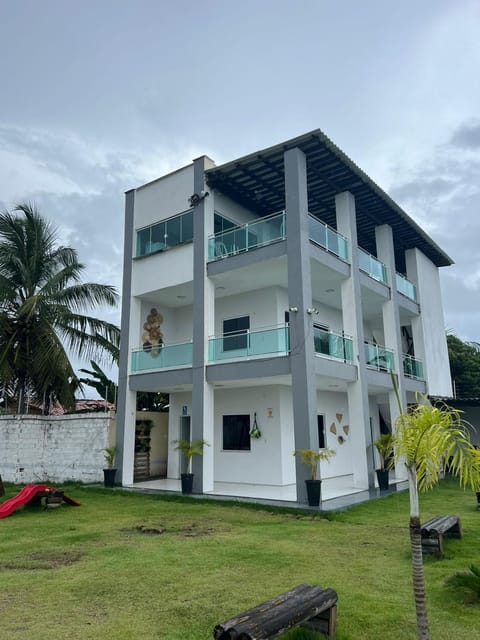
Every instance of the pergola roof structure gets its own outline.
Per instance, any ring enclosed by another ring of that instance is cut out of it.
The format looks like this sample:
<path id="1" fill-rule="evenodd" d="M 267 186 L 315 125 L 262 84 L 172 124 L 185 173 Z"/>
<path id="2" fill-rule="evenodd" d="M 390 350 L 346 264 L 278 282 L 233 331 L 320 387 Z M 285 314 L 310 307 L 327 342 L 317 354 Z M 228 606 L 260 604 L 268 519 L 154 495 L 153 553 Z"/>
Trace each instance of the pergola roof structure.
<path id="1" fill-rule="evenodd" d="M 335 195 L 344 191 L 350 191 L 355 197 L 359 246 L 376 256 L 375 226 L 389 224 L 393 230 L 397 270 L 405 271 L 405 250 L 417 247 L 438 267 L 452 265 L 453 260 L 371 179 L 321 131 L 317 129 L 298 137 L 210 169 L 206 171 L 207 182 L 210 187 L 217 189 L 234 200 L 261 215 L 267 215 L 285 209 L 284 151 L 297 147 L 305 153 L 307 166 L 307 180 L 309 212 L 336 229 Z"/>

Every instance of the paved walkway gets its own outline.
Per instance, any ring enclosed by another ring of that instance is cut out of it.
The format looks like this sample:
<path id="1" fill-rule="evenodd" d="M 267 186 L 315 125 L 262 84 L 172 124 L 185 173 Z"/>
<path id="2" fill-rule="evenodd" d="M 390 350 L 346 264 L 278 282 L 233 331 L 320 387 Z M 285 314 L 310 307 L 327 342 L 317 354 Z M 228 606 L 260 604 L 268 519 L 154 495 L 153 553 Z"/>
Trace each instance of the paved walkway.
<path id="1" fill-rule="evenodd" d="M 344 510 L 350 507 L 373 499 L 385 497 L 394 493 L 407 490 L 409 484 L 402 482 L 392 482 L 389 491 L 382 491 L 378 489 L 366 490 L 357 490 L 352 493 L 330 497 L 322 500 L 320 511 L 335 511 Z M 262 498 L 258 496 L 235 495 L 230 485 L 230 489 L 222 489 L 216 486 L 215 493 L 193 494 L 189 497 L 200 499 L 207 499 L 221 501 L 232 501 L 309 510 L 316 509 L 305 504 L 298 503 L 293 499 L 282 499 L 280 495 L 276 498 Z M 168 495 L 181 493 L 178 481 L 151 480 L 122 487 L 123 489 L 145 493 L 160 494 Z M 285 490 L 290 489 L 286 486 Z"/>

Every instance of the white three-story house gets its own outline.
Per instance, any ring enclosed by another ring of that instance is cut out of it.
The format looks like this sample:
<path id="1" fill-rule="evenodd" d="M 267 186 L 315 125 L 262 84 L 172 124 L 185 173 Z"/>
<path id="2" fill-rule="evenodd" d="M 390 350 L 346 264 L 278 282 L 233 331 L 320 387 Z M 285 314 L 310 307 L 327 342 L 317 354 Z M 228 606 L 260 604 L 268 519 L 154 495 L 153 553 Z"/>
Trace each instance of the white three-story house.
<path id="1" fill-rule="evenodd" d="M 126 193 L 124 274 L 117 438 L 123 486 L 133 484 L 137 392 L 168 392 L 169 406 L 164 476 L 149 483 L 151 487 L 178 489 L 182 463 L 172 441 L 182 437 L 207 440 L 204 455 L 193 458 L 194 492 L 303 502 L 308 471 L 292 453 L 296 449 L 332 447 L 337 456 L 320 465 L 323 499 L 375 488 L 376 455 L 371 444 L 381 433 L 391 430 L 399 413 L 389 371 L 393 371 L 403 406 L 414 401 L 417 392 L 450 397 L 451 387 L 438 269 L 453 262 L 405 212 L 319 130 L 218 166 L 205 155 L 180 169 Z M 394 483 L 405 478 L 400 467 L 390 474 Z"/>

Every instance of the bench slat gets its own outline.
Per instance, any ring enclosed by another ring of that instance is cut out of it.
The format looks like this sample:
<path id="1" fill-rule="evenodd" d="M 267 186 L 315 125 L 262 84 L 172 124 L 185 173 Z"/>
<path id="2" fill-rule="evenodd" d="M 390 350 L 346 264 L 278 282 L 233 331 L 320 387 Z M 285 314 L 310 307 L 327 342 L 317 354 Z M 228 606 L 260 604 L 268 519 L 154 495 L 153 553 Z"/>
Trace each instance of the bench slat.
<path id="1" fill-rule="evenodd" d="M 292 590 L 263 603 L 215 627 L 213 636 L 217 640 L 258 640 L 275 638 L 291 628 L 309 620 L 319 617 L 318 624 L 329 626 L 331 616 L 327 616 L 327 621 L 321 614 L 335 606 L 338 599 L 336 592 L 332 589 L 324 589 L 303 584 Z"/>

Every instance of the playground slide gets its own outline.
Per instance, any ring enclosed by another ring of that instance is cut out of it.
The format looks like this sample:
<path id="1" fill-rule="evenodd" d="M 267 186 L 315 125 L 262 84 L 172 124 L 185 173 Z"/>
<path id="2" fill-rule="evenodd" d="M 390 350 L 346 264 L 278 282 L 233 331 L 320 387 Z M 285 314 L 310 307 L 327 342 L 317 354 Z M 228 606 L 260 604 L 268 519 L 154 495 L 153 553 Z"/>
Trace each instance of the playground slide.
<path id="1" fill-rule="evenodd" d="M 45 485 L 27 485 L 15 496 L 6 501 L 0 505 L 0 519 L 9 516 L 14 511 L 29 502 L 40 492 L 44 492 L 47 490 L 54 490 L 54 489 Z M 64 501 L 75 506 L 80 506 L 80 504 L 68 496 L 64 496 Z"/>

